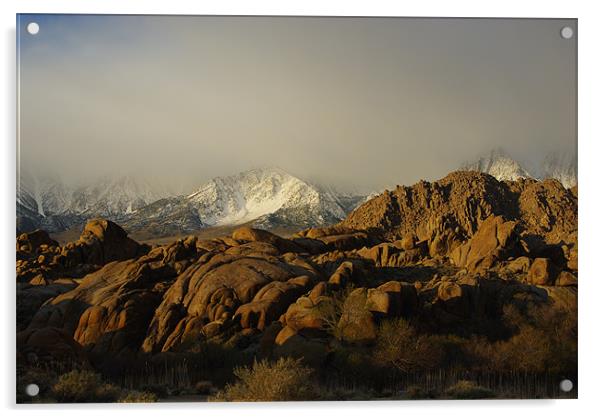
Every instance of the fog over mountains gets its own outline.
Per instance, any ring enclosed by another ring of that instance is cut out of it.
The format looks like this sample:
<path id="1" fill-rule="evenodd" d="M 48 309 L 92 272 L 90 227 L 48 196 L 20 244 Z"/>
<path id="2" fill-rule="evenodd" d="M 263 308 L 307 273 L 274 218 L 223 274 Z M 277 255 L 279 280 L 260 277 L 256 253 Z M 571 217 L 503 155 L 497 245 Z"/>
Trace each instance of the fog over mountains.
<path id="1" fill-rule="evenodd" d="M 79 186 L 68 186 L 57 177 L 32 173 L 25 170 L 21 173 L 17 195 L 17 228 L 19 232 L 42 228 L 54 233 L 81 226 L 88 218 L 103 217 L 117 221 L 130 231 L 156 237 L 190 233 L 206 228 L 238 225 L 249 223 L 265 229 L 284 228 L 298 229 L 332 224 L 341 220 L 356 207 L 387 186 L 366 195 L 341 192 L 331 185 L 318 185 L 295 176 L 279 168 L 270 167 L 250 170 L 228 176 L 216 177 L 183 194 L 153 182 L 131 176 L 105 177 Z M 521 164 L 499 148 L 459 168 L 489 173 L 499 180 L 516 180 L 522 178 L 556 178 L 567 188 L 577 185 L 577 164 L 575 156 L 554 154 L 547 157 L 541 167 L 531 167 Z"/>
<path id="2" fill-rule="evenodd" d="M 462 170 L 472 170 L 487 173 L 499 180 L 510 180 L 512 181 L 524 178 L 546 179 L 551 178 L 559 180 L 565 188 L 571 188 L 577 184 L 577 164 L 576 155 L 555 153 L 548 154 L 540 166 L 533 166 L 523 163 L 522 164 L 512 157 L 501 148 L 496 148 L 489 153 L 484 155 L 475 161 L 468 163 L 461 167 Z"/>

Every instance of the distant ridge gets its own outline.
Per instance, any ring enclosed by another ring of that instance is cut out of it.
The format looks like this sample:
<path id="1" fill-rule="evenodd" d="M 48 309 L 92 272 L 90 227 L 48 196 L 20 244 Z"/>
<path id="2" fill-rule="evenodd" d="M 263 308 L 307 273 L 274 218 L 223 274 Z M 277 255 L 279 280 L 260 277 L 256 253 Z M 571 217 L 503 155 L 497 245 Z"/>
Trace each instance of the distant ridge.
<path id="1" fill-rule="evenodd" d="M 509 180 L 514 181 L 523 178 L 532 178 L 542 180 L 551 178 L 559 180 L 565 188 L 571 188 L 577 184 L 577 161 L 574 155 L 558 153 L 551 153 L 547 155 L 540 167 L 526 167 L 513 158 L 501 148 L 496 148 L 472 162 L 463 165 L 460 169 L 464 171 L 476 171 L 489 174 L 501 181 Z"/>

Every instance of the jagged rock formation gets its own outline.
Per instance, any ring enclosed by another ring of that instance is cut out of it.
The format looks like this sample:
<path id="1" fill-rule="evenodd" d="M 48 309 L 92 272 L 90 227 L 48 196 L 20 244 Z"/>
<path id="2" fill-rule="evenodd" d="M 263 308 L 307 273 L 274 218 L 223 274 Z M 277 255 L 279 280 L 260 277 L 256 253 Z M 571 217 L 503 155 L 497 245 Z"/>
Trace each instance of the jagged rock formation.
<path id="1" fill-rule="evenodd" d="M 78 241 L 69 243 L 63 247 L 59 246 L 57 242 L 51 239 L 45 231 L 37 230 L 33 232 L 21 234 L 17 239 L 17 282 L 26 282 L 36 278 L 38 282 L 52 280 L 62 277 L 80 277 L 111 261 L 133 258 L 141 255 L 148 251 L 148 246 L 140 244 L 129 238 L 124 230 L 113 222 L 102 219 L 93 219 L 86 224 Z"/>
<path id="2" fill-rule="evenodd" d="M 356 209 L 342 222 L 341 226 L 358 230 L 367 230 L 392 240 L 402 238 L 409 234 L 415 234 L 419 240 L 437 241 L 447 250 L 451 242 L 461 242 L 473 236 L 482 222 L 491 215 L 498 215 L 509 221 L 517 221 L 519 233 L 527 238 L 536 236 L 546 243 L 576 242 L 577 218 L 577 197 L 555 180 L 539 181 L 528 179 L 511 182 L 501 182 L 489 175 L 475 172 L 455 172 L 440 180 L 432 183 L 423 181 L 413 186 L 399 186 L 394 190 L 385 192 Z"/>

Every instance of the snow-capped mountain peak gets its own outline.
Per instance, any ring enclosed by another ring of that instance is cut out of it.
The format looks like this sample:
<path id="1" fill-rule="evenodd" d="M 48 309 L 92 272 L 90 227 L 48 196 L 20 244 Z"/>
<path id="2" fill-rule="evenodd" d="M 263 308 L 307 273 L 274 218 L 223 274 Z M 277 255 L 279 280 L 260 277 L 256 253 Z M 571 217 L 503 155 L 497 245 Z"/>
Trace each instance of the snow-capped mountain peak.
<path id="1" fill-rule="evenodd" d="M 196 192 L 187 197 L 197 209 L 199 217 L 204 224 L 215 226 L 241 224 L 267 216 L 287 211 L 304 209 L 310 217 L 321 224 L 327 219 L 341 219 L 345 216 L 345 212 L 335 196 L 316 187 L 278 168 L 264 168 L 250 170 L 230 176 L 215 178 L 201 185 Z"/>
<path id="2" fill-rule="evenodd" d="M 501 181 L 509 180 L 511 181 L 515 181 L 519 179 L 532 177 L 521 165 L 502 150 L 498 148 L 493 150 L 488 154 L 483 156 L 473 163 L 465 164 L 461 169 L 466 170 L 477 171 L 489 174 Z"/>
<path id="3" fill-rule="evenodd" d="M 552 178 L 558 179 L 566 188 L 571 188 L 577 184 L 577 161 L 576 156 L 565 153 L 551 153 L 546 156 L 539 174 L 541 179 Z"/>
<path id="4" fill-rule="evenodd" d="M 565 188 L 571 188 L 577 184 L 577 160 L 575 154 L 554 152 L 547 155 L 541 164 L 531 166 L 527 169 L 502 150 L 498 148 L 493 150 L 488 154 L 469 164 L 465 164 L 461 169 L 479 171 L 489 174 L 500 180 L 517 180 L 523 178 L 533 178 L 543 180 L 550 178 L 559 180 Z"/>

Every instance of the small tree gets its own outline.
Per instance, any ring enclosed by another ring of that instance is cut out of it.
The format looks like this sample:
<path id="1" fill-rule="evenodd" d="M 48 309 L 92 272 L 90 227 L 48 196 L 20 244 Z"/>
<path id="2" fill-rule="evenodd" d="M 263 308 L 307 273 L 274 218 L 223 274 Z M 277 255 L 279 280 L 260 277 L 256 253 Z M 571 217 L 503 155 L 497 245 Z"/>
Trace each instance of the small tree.
<path id="1" fill-rule="evenodd" d="M 418 335 L 409 323 L 405 320 L 401 318 L 396 320 L 384 321 L 380 326 L 377 338 L 377 343 L 374 352 L 375 360 L 379 363 L 392 365 L 400 371 L 405 373 L 423 370 L 428 370 L 438 368 L 444 356 L 444 351 L 434 337 Z"/>

